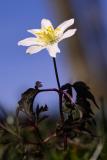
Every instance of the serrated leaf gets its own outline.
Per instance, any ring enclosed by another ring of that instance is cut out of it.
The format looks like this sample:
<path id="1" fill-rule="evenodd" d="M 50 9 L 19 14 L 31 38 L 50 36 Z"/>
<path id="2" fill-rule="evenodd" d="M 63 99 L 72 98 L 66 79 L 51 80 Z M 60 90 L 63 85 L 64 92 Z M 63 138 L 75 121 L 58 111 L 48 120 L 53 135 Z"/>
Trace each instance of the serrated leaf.
<path id="1" fill-rule="evenodd" d="M 62 86 L 61 87 L 62 90 L 66 91 L 66 93 L 68 93 L 72 98 L 72 85 L 69 83 L 67 83 Z M 68 97 L 65 95 L 64 94 L 65 99 L 67 99 L 69 101 Z"/>
<path id="2" fill-rule="evenodd" d="M 48 111 L 48 108 L 46 104 L 45 106 L 41 106 L 39 112 L 44 112 Z"/>
<path id="3" fill-rule="evenodd" d="M 32 113 L 33 111 L 33 103 L 36 95 L 37 95 L 38 92 L 39 91 L 33 88 L 29 88 L 28 90 L 23 93 L 22 93 L 20 101 L 18 102 L 19 106 L 19 108 L 24 110 L 29 113 L 29 112 Z"/>
<path id="4" fill-rule="evenodd" d="M 75 90 L 77 93 L 77 98 L 89 99 L 90 100 L 94 103 L 97 108 L 99 108 L 99 107 L 96 102 L 94 96 L 91 92 L 89 86 L 88 88 L 87 84 L 81 81 L 76 81 L 78 82 L 75 82 L 72 86 Z"/>
<path id="5" fill-rule="evenodd" d="M 39 104 L 37 105 L 37 107 L 36 107 L 36 119 L 37 119 L 37 121 L 42 121 L 42 118 L 45 119 L 47 116 L 45 117 L 45 115 L 43 117 L 40 117 L 41 112 L 42 113 L 48 111 L 48 108 L 46 104 L 45 106 L 41 106 L 40 108 Z M 43 118 L 44 117 L 44 118 Z"/>

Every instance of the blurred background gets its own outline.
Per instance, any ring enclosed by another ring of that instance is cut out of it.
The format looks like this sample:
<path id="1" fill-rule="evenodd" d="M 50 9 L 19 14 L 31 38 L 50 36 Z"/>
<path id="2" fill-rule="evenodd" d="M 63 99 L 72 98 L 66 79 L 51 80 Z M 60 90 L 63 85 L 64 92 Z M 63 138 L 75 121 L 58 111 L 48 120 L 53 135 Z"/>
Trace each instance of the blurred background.
<path id="1" fill-rule="evenodd" d="M 56 28 L 61 22 L 62 22 L 71 18 L 75 18 L 75 23 L 72 27 L 78 29 L 77 33 L 72 37 L 60 43 L 59 47 L 61 48 L 61 54 L 57 54 L 57 63 L 60 80 L 62 85 L 67 82 L 72 83 L 76 81 L 83 81 L 87 83 L 90 87 L 95 96 L 100 104 L 99 97 L 104 97 L 105 104 L 106 102 L 107 95 L 107 52 L 107 20 L 106 16 L 107 12 L 107 0 L 80 0 L 39 0 L 22 0 L 13 0 L 9 1 L 5 0 L 0 0 L 0 54 L 0 104 L 8 111 L 15 111 L 17 103 L 20 98 L 21 93 L 31 87 L 34 87 L 36 81 L 38 80 L 42 82 L 45 88 L 50 88 L 57 87 L 52 60 L 47 51 L 45 50 L 31 56 L 25 54 L 26 47 L 17 47 L 17 42 L 32 35 L 26 31 L 29 29 L 36 28 L 40 28 L 40 23 L 42 18 L 46 18 L 51 20 Z M 57 102 L 58 98 L 55 93 L 48 93 L 37 96 L 37 103 L 45 104 L 45 103 L 49 105 L 51 111 L 55 111 L 55 107 L 53 107 Z"/>

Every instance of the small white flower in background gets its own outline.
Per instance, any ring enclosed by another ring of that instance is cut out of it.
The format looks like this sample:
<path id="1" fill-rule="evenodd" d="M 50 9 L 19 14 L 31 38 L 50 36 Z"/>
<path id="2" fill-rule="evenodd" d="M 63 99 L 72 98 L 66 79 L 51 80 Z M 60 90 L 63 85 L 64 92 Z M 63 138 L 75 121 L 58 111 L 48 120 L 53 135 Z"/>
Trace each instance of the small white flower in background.
<path id="1" fill-rule="evenodd" d="M 39 52 L 41 50 L 46 48 L 48 51 L 51 57 L 56 57 L 56 54 L 61 52 L 60 51 L 60 50 L 58 46 L 58 43 L 64 39 L 70 37 L 74 35 L 76 31 L 76 29 L 68 29 L 70 26 L 74 24 L 74 19 L 71 19 L 66 21 L 61 24 L 55 29 L 54 28 L 51 22 L 47 19 L 42 19 L 41 24 L 41 29 L 34 29 L 26 30 L 31 33 L 36 37 L 30 37 L 25 39 L 18 42 L 18 45 L 27 46 L 28 46 L 28 50 L 27 48 L 26 53 L 33 54 Z"/>
<path id="2" fill-rule="evenodd" d="M 14 120 L 13 116 L 9 115 L 6 120 L 9 125 L 12 125 L 14 122 Z"/>

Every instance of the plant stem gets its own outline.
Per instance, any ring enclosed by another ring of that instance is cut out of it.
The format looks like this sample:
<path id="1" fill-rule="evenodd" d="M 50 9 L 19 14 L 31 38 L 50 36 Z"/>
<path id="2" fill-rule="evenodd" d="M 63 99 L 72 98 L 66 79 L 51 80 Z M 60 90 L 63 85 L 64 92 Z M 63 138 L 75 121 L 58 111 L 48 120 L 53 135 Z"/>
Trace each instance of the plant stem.
<path id="1" fill-rule="evenodd" d="M 37 95 L 38 94 L 42 92 L 57 92 L 59 95 L 60 93 L 64 95 L 68 98 L 72 105 L 73 105 L 73 103 L 70 95 L 64 91 L 60 89 L 61 90 L 59 90 L 55 88 L 52 88 L 48 89 L 44 89 L 38 90 L 38 91 Z"/>
<path id="2" fill-rule="evenodd" d="M 63 93 L 59 92 L 59 107 L 61 120 L 61 121 L 63 125 L 64 119 L 64 117 L 62 107 L 62 94 Z M 53 61 L 55 73 L 58 87 L 58 88 L 60 92 L 61 86 L 60 88 L 60 83 L 57 69 L 56 60 L 57 59 L 53 58 Z"/>
<path id="3" fill-rule="evenodd" d="M 58 73 L 57 69 L 56 60 L 57 59 L 53 58 L 53 61 L 55 73 L 57 82 L 58 87 L 60 90 L 60 85 Z"/>
<path id="4" fill-rule="evenodd" d="M 64 116 L 62 106 L 62 94 L 63 96 L 62 92 L 59 92 L 59 105 L 60 115 L 62 126 L 64 123 Z M 53 61 L 55 73 L 58 87 L 59 91 L 61 91 L 61 88 L 59 78 L 57 69 L 56 60 L 57 59 L 53 58 Z M 67 137 L 65 133 L 64 135 L 64 150 L 68 149 L 67 148 Z"/>

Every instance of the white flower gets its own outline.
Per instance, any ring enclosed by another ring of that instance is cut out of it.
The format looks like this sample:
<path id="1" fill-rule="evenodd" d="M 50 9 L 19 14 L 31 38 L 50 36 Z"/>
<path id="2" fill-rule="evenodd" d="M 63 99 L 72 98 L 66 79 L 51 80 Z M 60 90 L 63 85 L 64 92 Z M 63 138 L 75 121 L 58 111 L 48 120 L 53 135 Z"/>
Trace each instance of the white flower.
<path id="1" fill-rule="evenodd" d="M 61 24 L 55 29 L 54 28 L 52 24 L 49 20 L 45 19 L 42 19 L 41 24 L 41 29 L 31 29 L 27 31 L 31 33 L 36 37 L 30 37 L 25 39 L 18 42 L 18 45 L 27 46 L 28 46 L 28 50 L 27 48 L 26 53 L 33 54 L 39 52 L 41 50 L 46 48 L 48 51 L 51 57 L 56 57 L 56 54 L 61 52 L 60 51 L 60 50 L 58 46 L 58 43 L 64 39 L 70 37 L 74 35 L 76 31 L 76 29 L 71 29 L 67 30 L 68 28 L 69 27 L 74 24 L 74 19 L 71 19 L 66 21 Z"/>

